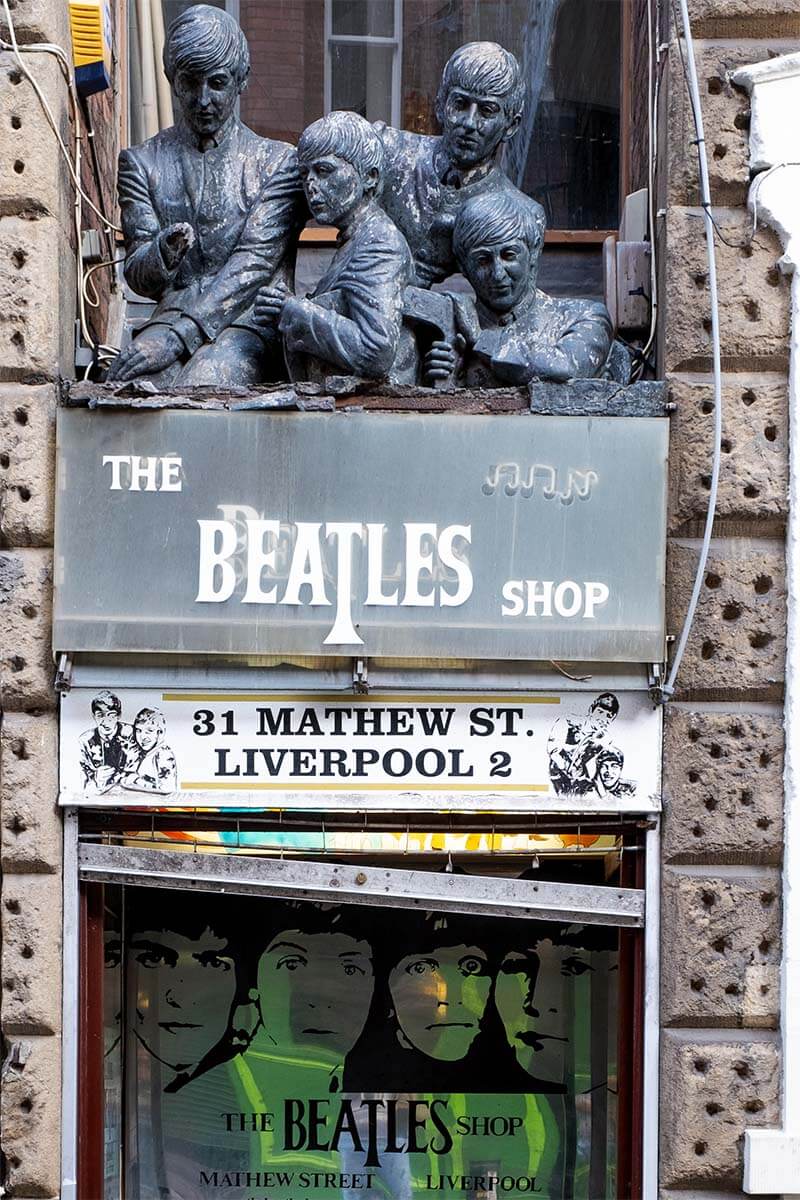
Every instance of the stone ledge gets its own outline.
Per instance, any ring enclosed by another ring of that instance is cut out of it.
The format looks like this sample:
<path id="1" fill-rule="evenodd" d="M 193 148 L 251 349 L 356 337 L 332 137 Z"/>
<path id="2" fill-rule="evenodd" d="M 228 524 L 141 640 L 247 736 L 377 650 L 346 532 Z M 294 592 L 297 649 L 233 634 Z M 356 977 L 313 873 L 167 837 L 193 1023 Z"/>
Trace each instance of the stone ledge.
<path id="1" fill-rule="evenodd" d="M 0 676 L 2 705 L 5 711 L 44 711 L 55 708 L 56 698 L 53 687 L 54 667 L 51 656 L 52 552 L 40 548 L 0 552 L 0 626 L 3 636 L 0 645 Z"/>
<path id="2" fill-rule="evenodd" d="M 60 1163 L 61 1046 L 57 1036 L 8 1039 L 9 1056 L 4 1066 L 3 1087 L 0 1093 L 0 1113 L 2 1117 L 3 1142 L 6 1170 L 4 1181 L 8 1196 L 50 1197 L 59 1195 Z"/>
<path id="3" fill-rule="evenodd" d="M 58 725 L 55 713 L 36 716 L 20 713 L 6 712 L 0 730 L 0 866 L 7 875 L 36 873 L 55 874 L 60 871 L 62 858 L 62 821 L 57 805 L 58 779 Z"/>
<path id="4" fill-rule="evenodd" d="M 59 1032 L 61 1025 L 61 937 L 62 881 L 60 875 L 14 875 L 9 873 L 4 878 L 2 897 L 2 948 L 1 955 L 3 988 L 2 1011 L 2 1031 L 5 1036 L 51 1033 Z"/>
<path id="5" fill-rule="evenodd" d="M 714 215 L 717 228 L 716 255 L 720 303 L 720 342 L 724 370 L 767 371 L 787 369 L 790 320 L 789 282 L 776 267 L 783 251 L 774 231 L 762 228 L 753 233 L 751 215 L 744 209 L 715 208 Z M 666 224 L 664 336 L 664 362 L 666 371 L 711 371 L 712 355 L 708 269 L 702 209 L 669 207 Z"/>
<path id="6" fill-rule="evenodd" d="M 731 83 L 730 75 L 736 68 L 796 50 L 796 42 L 775 40 L 742 46 L 740 41 L 709 41 L 695 40 L 695 52 L 708 156 L 709 179 L 714 205 L 746 205 L 749 180 L 749 98 Z M 677 42 L 673 42 L 670 52 L 668 199 L 668 203 L 695 205 L 700 203 L 699 183 L 694 125 Z"/>
<path id="7" fill-rule="evenodd" d="M 722 388 L 723 430 L 720 475 L 715 521 L 784 525 L 788 510 L 788 382 L 782 375 L 725 375 Z M 710 490 L 714 415 L 713 380 L 674 376 L 669 381 L 670 397 L 676 407 L 671 425 L 670 472 L 670 529 L 675 532 L 705 520 Z"/>
<path id="8" fill-rule="evenodd" d="M 245 411 L 346 411 L 355 407 L 367 411 L 402 411 L 494 414 L 527 412 L 545 415 L 662 416 L 667 413 L 666 384 L 658 380 L 625 385 L 604 380 L 579 380 L 569 384 L 533 383 L 528 388 L 470 389 L 437 389 L 372 384 L 350 377 L 329 377 L 324 388 L 314 384 L 281 385 L 234 389 L 192 388 L 177 392 L 159 392 L 146 383 L 114 385 L 76 382 L 64 390 L 61 401 L 65 406 L 95 409 L 175 409 Z"/>
<path id="9" fill-rule="evenodd" d="M 29 546 L 44 547 L 52 545 L 55 486 L 55 388 L 51 385 L 29 387 L 19 384 L 0 384 L 0 523 L 0 537 L 4 546 L 15 547 Z"/>

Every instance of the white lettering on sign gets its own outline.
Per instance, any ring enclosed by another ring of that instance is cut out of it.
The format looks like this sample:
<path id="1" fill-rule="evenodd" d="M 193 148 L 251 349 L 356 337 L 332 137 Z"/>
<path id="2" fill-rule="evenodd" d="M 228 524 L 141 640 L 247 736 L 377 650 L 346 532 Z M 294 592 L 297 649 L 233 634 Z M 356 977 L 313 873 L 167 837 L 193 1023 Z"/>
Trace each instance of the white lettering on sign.
<path id="1" fill-rule="evenodd" d="M 380 523 L 336 522 L 301 522 L 283 526 L 279 520 L 248 519 L 244 520 L 245 590 L 240 602 L 248 604 L 331 606 L 333 602 L 328 594 L 323 551 L 328 546 L 335 549 L 335 615 L 324 645 L 363 645 L 352 619 L 354 544 L 365 544 L 367 561 L 366 605 L 452 607 L 463 605 L 473 591 L 473 575 L 464 553 L 471 540 L 471 526 L 412 523 L 405 523 L 405 584 L 401 600 L 397 589 L 384 593 L 383 586 L 390 574 L 383 562 L 385 525 Z M 228 520 L 198 520 L 200 535 L 197 603 L 222 603 L 232 598 L 240 581 L 232 559 L 242 550 L 241 527 Z M 288 575 L 281 590 L 277 581 L 278 560 L 288 561 Z M 310 590 L 310 598 L 302 599 L 302 588 Z"/>
<path id="2" fill-rule="evenodd" d="M 530 617 L 552 617 L 554 613 L 558 616 L 568 618 L 580 616 L 585 619 L 595 619 L 595 609 L 607 602 L 610 593 L 607 584 L 595 581 L 580 583 L 569 580 L 558 582 L 530 580 L 509 580 L 503 586 L 502 593 L 504 601 L 501 611 L 504 617 L 517 617 L 524 614 Z"/>
<path id="3" fill-rule="evenodd" d="M 109 490 L 117 490 L 156 492 L 180 492 L 182 488 L 182 457 L 176 456 L 103 455 L 102 466 L 111 466 L 111 480 Z"/>

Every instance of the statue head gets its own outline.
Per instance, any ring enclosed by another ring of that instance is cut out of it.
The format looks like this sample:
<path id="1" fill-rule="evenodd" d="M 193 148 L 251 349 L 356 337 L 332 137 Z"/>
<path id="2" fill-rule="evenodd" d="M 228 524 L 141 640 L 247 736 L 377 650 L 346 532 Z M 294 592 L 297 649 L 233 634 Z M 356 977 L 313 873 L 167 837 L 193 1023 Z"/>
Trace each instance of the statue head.
<path id="1" fill-rule="evenodd" d="M 538 264 L 544 240 L 545 220 L 541 206 L 529 197 L 506 191 L 500 193 L 487 192 L 468 201 L 458 213 L 453 231 L 453 247 L 460 268 L 486 307 L 501 313 L 510 312 L 535 288 Z"/>
<path id="2" fill-rule="evenodd" d="M 384 156 L 382 143 L 368 121 L 353 111 L 336 111 L 316 121 L 304 130 L 298 142 L 298 165 L 309 206 L 316 219 L 323 223 L 339 226 L 345 223 L 365 198 L 372 198 L 379 189 Z"/>
<path id="3" fill-rule="evenodd" d="M 525 105 L 525 86 L 519 64 L 514 55 L 494 42 L 473 42 L 461 46 L 449 59 L 444 69 L 436 103 L 436 115 L 442 129 L 442 136 L 449 158 L 458 168 L 469 169 L 491 159 L 501 144 L 513 137 L 519 125 Z"/>
<path id="4" fill-rule="evenodd" d="M 213 137 L 232 116 L 237 98 L 246 85 L 250 67 L 249 51 L 246 39 L 236 21 L 226 11 L 204 4 L 198 4 L 187 9 L 172 21 L 166 35 L 163 56 L 164 69 L 185 122 L 197 137 Z"/>

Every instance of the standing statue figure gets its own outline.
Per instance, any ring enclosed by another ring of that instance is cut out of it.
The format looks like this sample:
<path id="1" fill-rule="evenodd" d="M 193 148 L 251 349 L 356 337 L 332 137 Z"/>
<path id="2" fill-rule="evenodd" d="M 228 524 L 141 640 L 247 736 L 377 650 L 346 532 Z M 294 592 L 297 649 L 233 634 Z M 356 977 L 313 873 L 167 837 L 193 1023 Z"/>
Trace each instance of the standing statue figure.
<path id="1" fill-rule="evenodd" d="M 288 144 L 259 137 L 240 122 L 234 109 L 251 67 L 247 42 L 235 19 L 221 9 L 200 3 L 184 11 L 170 25 L 164 47 L 164 67 L 179 114 L 176 124 L 119 156 L 118 188 L 126 253 L 124 275 L 132 290 L 157 302 L 152 315 L 110 367 L 110 382 L 148 377 L 162 387 L 201 384 L 253 384 L 283 373 L 279 338 L 253 321 L 253 302 L 259 286 L 293 278 L 296 241 L 307 215 L 293 149 Z"/>
<path id="2" fill-rule="evenodd" d="M 327 270 L 307 299 L 292 296 L 284 284 L 260 290 L 254 311 L 266 328 L 277 324 L 283 337 L 290 379 L 322 381 L 328 375 L 344 374 L 395 382 L 415 382 L 416 354 L 413 335 L 403 324 L 404 291 L 414 276 L 413 260 L 405 237 L 377 203 L 384 157 L 383 146 L 373 127 L 360 114 L 338 110 L 316 121 L 303 132 L 298 143 L 298 164 L 309 208 L 318 222 L 338 228 L 337 249 Z"/>
<path id="3" fill-rule="evenodd" d="M 405 236 L 414 255 L 417 287 L 428 288 L 458 271 L 452 244 L 453 225 L 462 206 L 478 195 L 498 196 L 510 194 L 544 220 L 543 210 L 536 201 L 520 192 L 509 180 L 498 163 L 502 148 L 516 133 L 524 110 L 526 89 L 518 61 L 512 53 L 491 41 L 464 44 L 450 57 L 444 69 L 436 103 L 436 114 L 443 133 L 438 137 L 400 131 L 380 123 L 376 125 L 385 147 L 385 166 L 382 205 Z"/>

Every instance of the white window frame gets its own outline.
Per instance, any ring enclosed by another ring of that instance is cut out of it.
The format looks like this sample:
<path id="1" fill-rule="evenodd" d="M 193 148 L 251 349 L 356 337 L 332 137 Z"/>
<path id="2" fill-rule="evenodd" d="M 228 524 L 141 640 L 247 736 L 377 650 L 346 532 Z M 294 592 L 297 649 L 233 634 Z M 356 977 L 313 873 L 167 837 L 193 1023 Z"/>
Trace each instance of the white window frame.
<path id="1" fill-rule="evenodd" d="M 394 37 L 384 37 L 365 35 L 345 35 L 333 33 L 333 0 L 325 0 L 324 15 L 324 34 L 325 44 L 324 67 L 324 110 L 326 114 L 332 112 L 332 59 L 331 50 L 334 45 L 362 45 L 392 48 L 391 109 L 390 123 L 399 128 L 402 118 L 401 94 L 402 76 L 402 42 L 403 0 L 394 0 Z"/>

